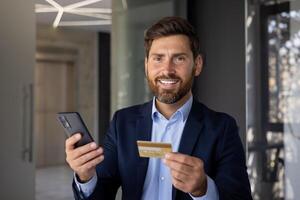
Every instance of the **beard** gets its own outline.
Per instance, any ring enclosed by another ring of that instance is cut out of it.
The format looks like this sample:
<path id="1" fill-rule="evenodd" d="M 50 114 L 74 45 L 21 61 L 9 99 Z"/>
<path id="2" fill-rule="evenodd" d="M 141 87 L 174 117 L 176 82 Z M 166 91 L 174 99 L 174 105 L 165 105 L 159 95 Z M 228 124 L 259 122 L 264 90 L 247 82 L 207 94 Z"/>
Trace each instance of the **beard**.
<path id="1" fill-rule="evenodd" d="M 196 70 L 192 70 L 192 72 L 190 76 L 186 82 L 184 83 L 181 78 L 173 74 L 164 75 L 157 77 L 153 80 L 151 80 L 147 75 L 147 79 L 149 87 L 152 92 L 156 98 L 158 100 L 163 103 L 170 104 L 176 103 L 177 102 L 187 95 L 187 94 L 191 89 L 192 88 L 195 71 Z M 173 79 L 179 80 L 179 87 L 175 89 L 163 89 L 158 86 L 159 79 Z"/>

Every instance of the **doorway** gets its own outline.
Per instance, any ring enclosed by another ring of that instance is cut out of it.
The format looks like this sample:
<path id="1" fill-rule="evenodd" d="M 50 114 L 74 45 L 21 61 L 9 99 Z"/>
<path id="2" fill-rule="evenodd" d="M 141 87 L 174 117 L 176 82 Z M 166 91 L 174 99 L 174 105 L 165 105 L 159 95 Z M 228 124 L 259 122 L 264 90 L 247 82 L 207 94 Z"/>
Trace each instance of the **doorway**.
<path id="1" fill-rule="evenodd" d="M 64 145 L 65 135 L 56 120 L 56 113 L 64 111 L 62 112 L 74 111 L 76 108 L 76 94 L 75 85 L 76 83 L 74 62 L 64 61 L 38 60 L 36 64 L 35 77 L 35 90 L 34 92 L 36 101 L 34 114 L 35 118 L 36 148 L 37 152 L 36 163 L 37 168 L 58 165 L 65 165 Z"/>
<path id="2" fill-rule="evenodd" d="M 59 112 L 75 111 L 77 103 L 76 100 L 76 76 L 77 78 L 75 63 L 73 60 L 76 56 L 75 52 L 65 51 L 61 49 L 55 51 L 56 53 L 46 50 L 44 53 L 44 50 L 38 49 L 35 70 L 34 98 L 35 102 L 34 111 L 34 125 L 36 156 L 36 200 L 49 200 L 47 199 L 66 200 L 72 198 L 72 191 L 70 185 L 72 181 L 72 170 L 66 165 L 64 152 L 65 134 L 56 119 L 56 114 Z"/>
<path id="3" fill-rule="evenodd" d="M 63 129 L 57 121 L 56 116 L 57 112 L 68 112 L 72 111 L 79 112 L 84 120 L 94 139 L 98 141 L 98 132 L 96 128 L 98 124 L 97 109 L 98 79 L 97 75 L 98 67 L 97 57 L 98 51 L 98 42 L 97 33 L 93 32 L 77 30 L 58 29 L 54 30 L 51 26 L 37 25 L 37 40 L 34 89 L 34 135 L 36 167 L 36 174 L 35 195 L 36 200 L 60 200 L 73 199 L 72 184 L 73 172 L 66 162 L 64 145 L 66 137 Z"/>

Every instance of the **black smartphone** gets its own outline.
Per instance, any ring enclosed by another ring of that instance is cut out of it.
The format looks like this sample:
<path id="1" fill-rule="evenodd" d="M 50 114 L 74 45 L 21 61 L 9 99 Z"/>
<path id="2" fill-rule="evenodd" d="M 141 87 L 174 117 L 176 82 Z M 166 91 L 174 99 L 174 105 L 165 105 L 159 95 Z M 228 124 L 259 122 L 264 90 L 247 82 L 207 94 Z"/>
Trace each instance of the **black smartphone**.
<path id="1" fill-rule="evenodd" d="M 79 113 L 75 112 L 59 112 L 61 113 L 57 113 L 57 119 L 60 123 L 64 129 L 67 136 L 69 137 L 77 133 L 79 133 L 83 136 L 82 137 L 75 145 L 75 149 L 77 147 L 79 147 L 94 141 L 87 128 Z"/>

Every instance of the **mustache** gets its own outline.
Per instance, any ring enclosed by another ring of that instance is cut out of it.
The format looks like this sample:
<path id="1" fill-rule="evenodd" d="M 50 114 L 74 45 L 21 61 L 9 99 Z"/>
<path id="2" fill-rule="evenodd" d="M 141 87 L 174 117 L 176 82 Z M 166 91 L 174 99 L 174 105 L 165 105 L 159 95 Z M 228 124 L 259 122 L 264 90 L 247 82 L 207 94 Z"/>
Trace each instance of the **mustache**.
<path id="1" fill-rule="evenodd" d="M 167 75 L 162 75 L 155 78 L 155 81 L 158 81 L 160 79 L 177 79 L 181 80 L 179 77 L 174 74 L 171 74 Z"/>

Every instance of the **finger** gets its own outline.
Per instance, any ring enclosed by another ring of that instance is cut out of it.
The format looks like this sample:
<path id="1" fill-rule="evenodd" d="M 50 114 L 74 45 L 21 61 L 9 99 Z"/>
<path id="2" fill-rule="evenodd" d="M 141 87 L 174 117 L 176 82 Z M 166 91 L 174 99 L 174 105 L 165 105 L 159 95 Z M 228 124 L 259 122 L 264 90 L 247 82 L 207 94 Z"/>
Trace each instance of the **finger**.
<path id="1" fill-rule="evenodd" d="M 81 138 L 82 137 L 80 133 L 77 133 L 68 138 L 65 142 L 66 152 L 67 152 L 74 149 L 76 147 L 74 147 L 75 145 Z"/>
<path id="2" fill-rule="evenodd" d="M 197 162 L 196 158 L 191 156 L 179 153 L 173 152 L 169 153 L 167 153 L 165 157 L 165 159 L 170 160 L 172 160 L 183 164 L 188 165 L 192 167 L 195 166 L 196 161 Z"/>
<path id="3" fill-rule="evenodd" d="M 89 161 L 80 167 L 79 166 L 79 171 L 86 171 L 91 169 L 95 167 L 104 160 L 104 155 L 102 155 L 100 156 L 95 158 Z"/>
<path id="4" fill-rule="evenodd" d="M 172 178 L 172 183 L 175 188 L 180 190 L 184 192 L 186 192 L 185 183 L 175 178 Z"/>
<path id="5" fill-rule="evenodd" d="M 79 167 L 92 160 L 103 155 L 103 150 L 102 148 L 98 148 L 98 149 L 85 154 L 78 158 L 74 161 L 74 165 L 75 167 Z"/>
<path id="6" fill-rule="evenodd" d="M 173 178 L 184 183 L 188 182 L 191 178 L 190 179 L 190 175 L 182 173 L 179 172 L 175 170 L 171 170 L 171 174 L 172 178 Z"/>
<path id="7" fill-rule="evenodd" d="M 71 154 L 68 156 L 72 159 L 76 159 L 80 157 L 85 154 L 89 153 L 90 152 L 97 149 L 97 144 L 95 142 L 91 142 L 91 143 L 85 145 L 77 148 L 73 150 L 72 154 Z M 102 149 L 101 146 L 100 148 Z"/>
<path id="8" fill-rule="evenodd" d="M 193 170 L 193 168 L 191 166 L 183 164 L 173 160 L 164 159 L 163 161 L 170 169 L 179 172 L 177 173 L 182 173 L 186 175 L 189 175 Z"/>

